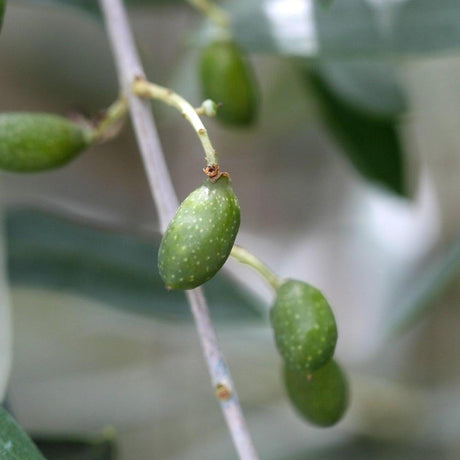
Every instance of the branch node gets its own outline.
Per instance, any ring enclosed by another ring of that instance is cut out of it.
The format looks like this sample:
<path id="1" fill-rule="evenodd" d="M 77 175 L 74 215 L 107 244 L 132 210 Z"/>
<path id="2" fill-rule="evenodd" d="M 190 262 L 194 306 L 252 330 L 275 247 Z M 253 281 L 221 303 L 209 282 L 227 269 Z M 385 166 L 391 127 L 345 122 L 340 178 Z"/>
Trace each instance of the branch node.
<path id="1" fill-rule="evenodd" d="M 219 401 L 226 401 L 230 400 L 232 396 L 232 392 L 229 386 L 223 383 L 218 383 L 215 388 L 215 392 L 216 396 Z"/>

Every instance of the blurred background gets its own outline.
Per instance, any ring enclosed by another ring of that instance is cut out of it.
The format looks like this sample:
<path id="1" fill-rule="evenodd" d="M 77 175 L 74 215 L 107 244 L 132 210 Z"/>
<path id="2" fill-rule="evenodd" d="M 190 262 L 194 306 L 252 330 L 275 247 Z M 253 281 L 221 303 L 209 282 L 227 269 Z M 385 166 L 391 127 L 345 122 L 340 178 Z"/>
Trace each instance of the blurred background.
<path id="1" fill-rule="evenodd" d="M 232 14 L 235 37 L 248 54 L 260 88 L 261 109 L 255 126 L 237 129 L 204 120 L 225 169 L 229 171 L 242 208 L 242 225 L 237 240 L 281 275 L 304 280 L 322 289 L 336 313 L 339 335 L 336 355 L 351 381 L 351 403 L 345 419 L 331 429 L 318 429 L 304 423 L 290 405 L 282 385 L 280 360 L 275 348 L 267 314 L 273 297 L 268 288 L 246 268 L 229 260 L 223 273 L 206 284 L 211 313 L 261 459 L 455 459 L 460 457 L 460 314 L 459 309 L 460 225 L 460 7 L 455 0 L 340 0 L 237 0 L 223 4 Z M 231 459 L 236 457 L 220 409 L 215 402 L 197 337 L 183 293 L 166 293 L 156 271 L 156 253 L 159 241 L 155 211 L 129 122 L 118 139 L 92 149 L 57 171 L 29 175 L 1 174 L 0 396 L 5 406 L 53 459 Z M 8 5 L 0 40 L 0 111 L 39 111 L 94 114 L 117 97 L 117 80 L 111 53 L 95 2 L 82 0 L 11 1 Z M 211 34 L 201 16 L 183 1 L 129 1 L 131 20 L 149 79 L 172 88 L 198 106 L 202 100 L 197 77 L 197 56 Z M 154 103 L 155 118 L 174 183 L 181 200 L 202 181 L 202 152 L 194 132 L 173 109 Z"/>

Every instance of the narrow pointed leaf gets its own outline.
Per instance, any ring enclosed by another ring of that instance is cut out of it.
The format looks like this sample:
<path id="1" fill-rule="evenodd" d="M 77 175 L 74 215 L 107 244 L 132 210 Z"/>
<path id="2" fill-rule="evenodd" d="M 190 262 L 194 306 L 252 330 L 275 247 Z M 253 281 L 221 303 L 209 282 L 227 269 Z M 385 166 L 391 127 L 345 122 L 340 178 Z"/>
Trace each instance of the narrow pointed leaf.
<path id="1" fill-rule="evenodd" d="M 6 0 L 0 0 L 0 33 L 2 28 L 3 22 L 3 18 L 5 13 L 6 5 Z"/>
<path id="2" fill-rule="evenodd" d="M 293 56 L 315 58 L 321 57 L 336 58 L 390 56 L 408 56 L 450 52 L 460 48 L 460 3 L 456 0 L 404 0 L 392 1 L 364 0 L 344 0 L 332 2 L 328 7 L 324 7 L 324 1 L 312 0 L 305 1 L 291 0 L 240 0 L 228 3 L 228 7 L 233 14 L 232 24 L 238 41 L 246 50 Z"/>
<path id="3" fill-rule="evenodd" d="M 60 289 L 71 293 L 88 296 L 111 306 L 147 316 L 173 320 L 190 320 L 191 316 L 184 294 L 179 291 L 168 292 L 158 272 L 156 258 L 159 246 L 159 237 L 151 241 L 142 240 L 132 236 L 92 229 L 35 211 L 17 210 L 8 212 L 6 221 L 8 248 L 8 269 L 11 282 L 15 285 Z M 233 281 L 219 273 L 205 288 L 214 318 L 219 321 L 248 321 L 261 319 L 262 308 L 257 300 Z"/>
<path id="4" fill-rule="evenodd" d="M 0 406 L 0 459 L 5 460 L 45 460 L 44 458 L 28 436 L 11 416 Z"/>
<path id="5" fill-rule="evenodd" d="M 336 81 L 328 79 L 328 69 L 317 66 L 302 69 L 303 75 L 318 104 L 319 111 L 330 132 L 338 143 L 342 151 L 360 174 L 399 195 L 407 196 L 404 151 L 397 129 L 399 118 L 398 107 L 405 107 L 398 100 L 398 95 L 392 101 L 384 102 L 384 97 L 378 99 L 369 99 L 363 91 L 356 92 L 352 87 L 339 87 Z M 388 96 L 388 92 L 384 92 L 384 96 Z"/>

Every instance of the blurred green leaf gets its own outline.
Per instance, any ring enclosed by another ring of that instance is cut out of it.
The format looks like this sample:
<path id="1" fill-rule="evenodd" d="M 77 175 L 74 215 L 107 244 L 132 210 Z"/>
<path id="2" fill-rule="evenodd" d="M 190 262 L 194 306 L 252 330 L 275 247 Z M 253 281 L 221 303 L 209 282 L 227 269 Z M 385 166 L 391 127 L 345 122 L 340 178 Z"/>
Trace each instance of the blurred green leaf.
<path id="1" fill-rule="evenodd" d="M 91 229 L 34 211 L 14 210 L 7 213 L 8 266 L 10 279 L 13 284 L 59 289 L 92 297 L 105 303 L 137 313 L 172 320 L 189 320 L 191 316 L 183 292 L 166 290 L 158 272 L 156 259 L 159 245 L 159 238 L 154 241 L 144 241 L 130 236 Z M 246 321 L 261 319 L 261 307 L 258 301 L 235 282 L 221 274 L 204 285 L 213 317 L 217 320 Z"/>
<path id="2" fill-rule="evenodd" d="M 388 63 L 380 61 L 347 60 L 333 61 L 320 61 L 317 68 L 325 82 L 346 101 L 350 104 L 363 111 L 384 117 L 401 116 L 407 109 L 407 100 L 398 80 L 394 67 Z"/>
<path id="3" fill-rule="evenodd" d="M 116 460 L 116 449 L 113 440 L 94 440 L 66 439 L 40 438 L 36 437 L 34 441 L 39 449 L 45 456 L 47 460 Z"/>
<path id="4" fill-rule="evenodd" d="M 397 130 L 399 116 L 405 107 L 404 99 L 394 81 L 379 77 L 379 71 L 384 71 L 385 67 L 362 64 L 355 65 L 347 64 L 342 67 L 338 64 L 328 64 L 324 65 L 320 63 L 316 66 L 302 67 L 301 71 L 318 105 L 319 111 L 331 133 L 339 143 L 343 151 L 354 166 L 364 177 L 381 185 L 399 195 L 406 195 L 404 153 Z"/>
<path id="5" fill-rule="evenodd" d="M 3 19 L 6 7 L 6 0 L 0 0 L 0 31 L 1 31 L 3 23 Z"/>
<path id="6" fill-rule="evenodd" d="M 460 272 L 460 236 L 453 242 L 446 249 L 429 263 L 412 276 L 412 281 L 405 280 L 402 289 L 396 293 L 393 303 L 396 307 L 394 310 L 388 312 L 388 321 L 387 328 L 390 335 L 404 332 L 412 326 L 427 312 L 436 306 L 436 299 L 450 283 L 457 279 Z"/>
<path id="7" fill-rule="evenodd" d="M 330 7 L 334 0 L 316 0 L 321 6 L 326 8 Z"/>
<path id="8" fill-rule="evenodd" d="M 460 3 L 456 0 L 402 0 L 385 2 L 372 0 L 344 0 L 332 2 L 332 0 L 319 0 L 300 2 L 296 0 L 240 0 L 225 3 L 225 8 L 229 10 L 233 17 L 232 24 L 237 41 L 249 51 L 262 52 L 314 58 L 323 57 L 343 58 L 347 57 L 411 55 L 418 54 L 444 53 L 460 48 Z M 43 3 L 51 3 L 71 6 L 94 15 L 99 13 L 97 0 L 38 0 Z M 127 4 L 133 6 L 183 4 L 183 0 L 126 0 Z M 28 0 L 36 4 L 37 0 Z"/>
<path id="9" fill-rule="evenodd" d="M 460 48 L 460 2 L 456 0 L 401 0 L 397 1 L 349 0 L 334 1 L 327 9 L 317 2 L 300 2 L 296 0 L 239 0 L 225 4 L 233 14 L 232 22 L 237 40 L 249 51 L 272 53 L 316 58 L 332 57 L 336 58 L 385 55 L 390 56 L 448 52 Z"/>
<path id="10" fill-rule="evenodd" d="M 3 460 L 44 460 L 44 458 L 37 449 L 26 433 L 25 433 L 8 413 L 0 406 L 0 458 Z"/>

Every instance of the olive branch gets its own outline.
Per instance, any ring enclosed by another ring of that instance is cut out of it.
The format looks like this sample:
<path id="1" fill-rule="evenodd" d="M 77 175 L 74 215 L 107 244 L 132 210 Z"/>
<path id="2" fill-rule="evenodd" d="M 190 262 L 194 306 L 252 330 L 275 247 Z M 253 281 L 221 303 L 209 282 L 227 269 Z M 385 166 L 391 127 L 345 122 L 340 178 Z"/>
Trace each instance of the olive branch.
<path id="1" fill-rule="evenodd" d="M 165 231 L 179 204 L 171 181 L 157 133 L 149 102 L 141 98 L 132 91 L 132 85 L 137 80 L 145 78 L 133 37 L 123 0 L 99 0 L 116 64 L 122 94 L 126 97 L 132 122 L 152 195 L 158 213 L 161 232 Z M 258 458 L 241 409 L 231 375 L 222 352 L 219 347 L 217 337 L 209 313 L 206 300 L 202 288 L 185 291 L 191 309 L 216 396 L 219 402 L 236 449 L 241 459 L 250 460 Z"/>

